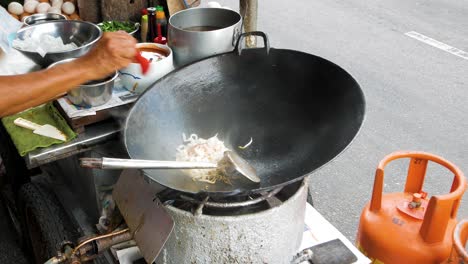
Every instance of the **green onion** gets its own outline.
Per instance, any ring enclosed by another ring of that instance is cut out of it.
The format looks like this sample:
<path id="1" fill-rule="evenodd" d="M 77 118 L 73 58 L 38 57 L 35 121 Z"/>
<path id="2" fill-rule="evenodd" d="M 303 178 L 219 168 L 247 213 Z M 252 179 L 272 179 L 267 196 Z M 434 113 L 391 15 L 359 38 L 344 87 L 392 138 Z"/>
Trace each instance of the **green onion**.
<path id="1" fill-rule="evenodd" d="M 108 21 L 107 21 L 102 22 L 99 26 L 104 32 L 112 32 L 121 30 L 125 31 L 129 33 L 134 32 L 136 28 L 135 23 L 131 22 Z"/>

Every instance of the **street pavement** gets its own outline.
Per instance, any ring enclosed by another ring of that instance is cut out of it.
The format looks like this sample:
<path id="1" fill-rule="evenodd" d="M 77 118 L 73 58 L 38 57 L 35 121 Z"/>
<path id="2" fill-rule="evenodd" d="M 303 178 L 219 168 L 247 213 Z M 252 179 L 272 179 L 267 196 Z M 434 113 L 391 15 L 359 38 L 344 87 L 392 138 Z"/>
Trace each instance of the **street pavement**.
<path id="1" fill-rule="evenodd" d="M 354 241 L 362 208 L 370 200 L 376 166 L 385 155 L 400 150 L 419 150 L 439 155 L 456 164 L 463 171 L 468 172 L 468 60 L 409 37 L 405 33 L 414 31 L 451 46 L 468 52 L 468 6 L 465 1 L 448 0 L 424 1 L 420 0 L 412 1 L 399 0 L 393 1 L 374 0 L 354 1 L 336 1 L 301 0 L 287 1 L 271 0 L 265 1 L 259 0 L 258 29 L 267 33 L 272 47 L 304 51 L 327 59 L 339 65 L 349 72 L 360 84 L 366 96 L 366 119 L 359 134 L 347 150 L 333 161 L 311 175 L 310 184 L 315 207 L 348 238 Z M 446 170 L 430 164 L 423 189 L 432 195 L 449 193 L 452 177 Z M 401 192 L 404 187 L 408 161 L 390 163 L 385 176 L 384 192 Z M 459 218 L 468 216 L 468 198 L 466 193 L 459 209 Z M 219 1 L 238 11 L 238 0 Z"/>

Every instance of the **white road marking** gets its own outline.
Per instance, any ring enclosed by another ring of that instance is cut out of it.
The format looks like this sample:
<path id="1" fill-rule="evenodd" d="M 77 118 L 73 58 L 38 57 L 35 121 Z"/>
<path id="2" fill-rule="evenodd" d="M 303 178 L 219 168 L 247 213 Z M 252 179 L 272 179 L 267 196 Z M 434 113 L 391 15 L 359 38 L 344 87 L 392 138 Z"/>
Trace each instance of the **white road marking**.
<path id="1" fill-rule="evenodd" d="M 457 48 L 451 46 L 436 40 L 424 35 L 414 31 L 410 31 L 410 32 L 405 33 L 405 35 L 425 43 L 429 45 L 445 51 L 462 58 L 468 60 L 468 52 L 466 52 Z"/>

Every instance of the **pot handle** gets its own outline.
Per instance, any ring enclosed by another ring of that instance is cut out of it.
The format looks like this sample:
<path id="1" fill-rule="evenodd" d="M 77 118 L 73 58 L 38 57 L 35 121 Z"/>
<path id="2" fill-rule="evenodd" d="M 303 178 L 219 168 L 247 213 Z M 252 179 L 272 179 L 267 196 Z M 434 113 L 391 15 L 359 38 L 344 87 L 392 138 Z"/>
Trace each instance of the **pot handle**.
<path id="1" fill-rule="evenodd" d="M 264 32 L 258 31 L 253 31 L 251 32 L 246 32 L 241 34 L 238 39 L 236 44 L 235 49 L 237 51 L 239 56 L 240 56 L 243 48 L 242 48 L 240 44 L 243 39 L 244 38 L 248 36 L 258 36 L 262 37 L 264 42 L 264 47 L 261 49 L 264 49 L 267 55 L 269 54 L 270 44 L 269 46 L 269 41 L 267 36 Z"/>

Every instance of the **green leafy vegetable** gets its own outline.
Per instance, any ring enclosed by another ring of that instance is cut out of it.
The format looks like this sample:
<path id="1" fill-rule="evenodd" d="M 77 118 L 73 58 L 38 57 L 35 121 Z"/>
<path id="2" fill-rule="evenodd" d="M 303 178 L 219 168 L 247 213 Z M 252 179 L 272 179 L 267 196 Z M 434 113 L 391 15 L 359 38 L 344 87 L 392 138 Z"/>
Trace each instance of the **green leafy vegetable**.
<path id="1" fill-rule="evenodd" d="M 105 21 L 101 23 L 100 22 L 99 27 L 105 32 L 112 32 L 122 30 L 127 32 L 130 33 L 136 30 L 136 26 L 135 23 L 131 22 L 108 21 Z"/>

